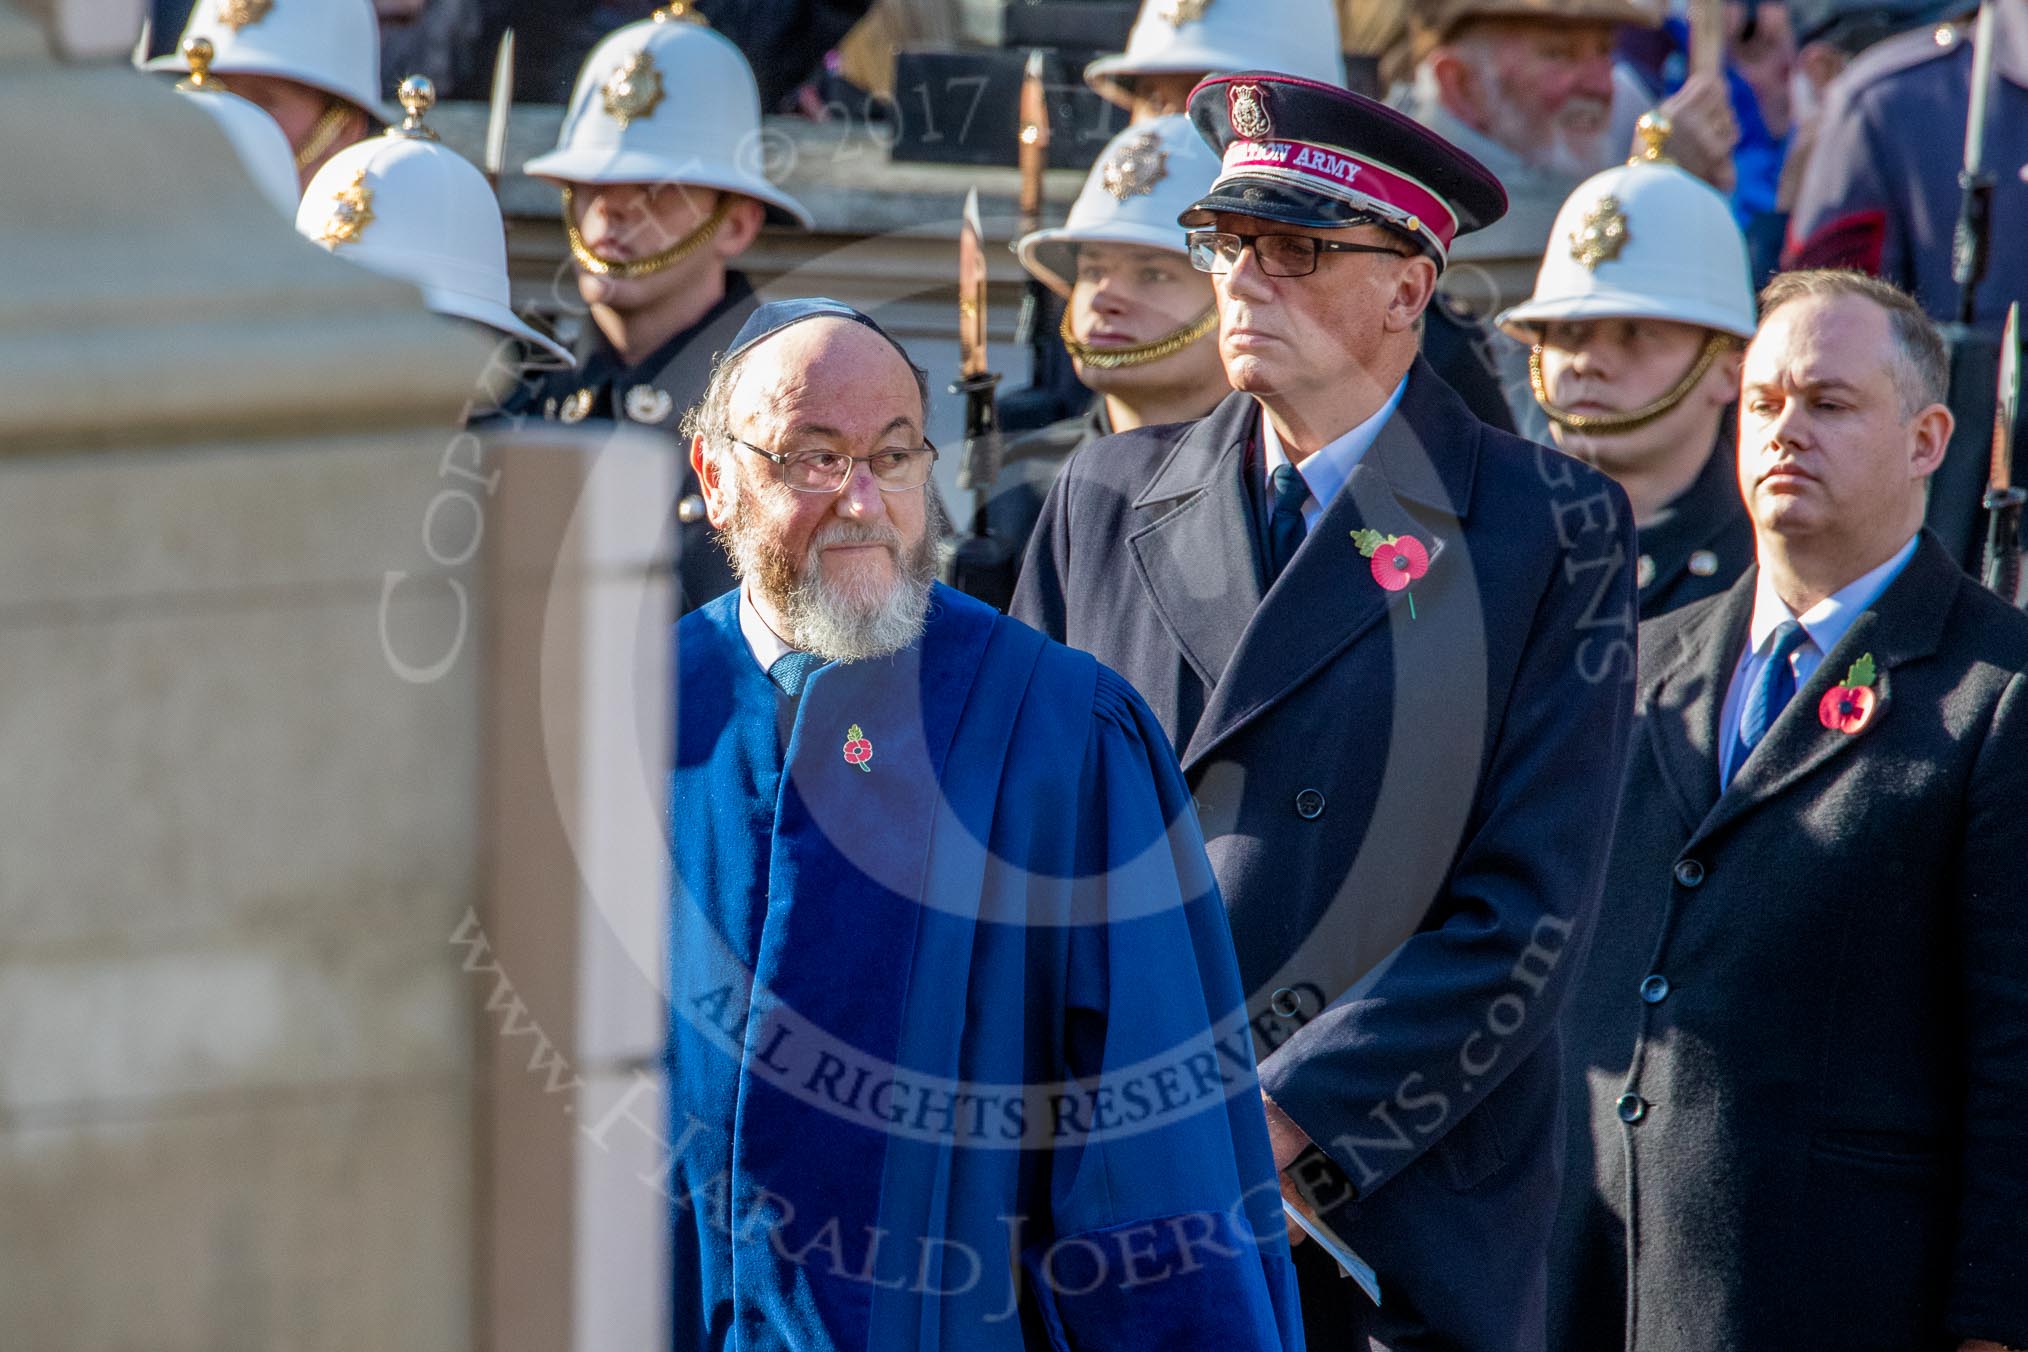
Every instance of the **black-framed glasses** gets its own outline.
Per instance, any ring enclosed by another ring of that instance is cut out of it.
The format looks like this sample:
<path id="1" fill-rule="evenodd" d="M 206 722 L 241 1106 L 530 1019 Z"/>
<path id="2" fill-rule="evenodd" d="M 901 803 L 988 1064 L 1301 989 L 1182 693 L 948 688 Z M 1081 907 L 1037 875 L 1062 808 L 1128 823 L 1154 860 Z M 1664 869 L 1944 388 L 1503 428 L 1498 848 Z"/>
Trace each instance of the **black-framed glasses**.
<path id="1" fill-rule="evenodd" d="M 1251 247 L 1263 272 L 1271 277 L 1292 278 L 1313 274 L 1321 253 L 1382 254 L 1408 258 L 1408 253 L 1396 247 L 1319 239 L 1311 236 L 1269 233 L 1251 234 L 1211 231 L 1191 231 L 1186 235 L 1190 261 L 1196 270 L 1216 275 L 1228 274 L 1238 263 L 1242 254 Z"/>
<path id="2" fill-rule="evenodd" d="M 927 483 L 940 452 L 925 438 L 923 446 L 913 449 L 886 449 L 861 458 L 831 451 L 814 451 L 780 454 L 738 439 L 737 444 L 779 466 L 782 483 L 793 491 L 818 494 L 836 493 L 845 486 L 858 464 L 866 464 L 881 492 L 903 492 L 919 489 Z"/>

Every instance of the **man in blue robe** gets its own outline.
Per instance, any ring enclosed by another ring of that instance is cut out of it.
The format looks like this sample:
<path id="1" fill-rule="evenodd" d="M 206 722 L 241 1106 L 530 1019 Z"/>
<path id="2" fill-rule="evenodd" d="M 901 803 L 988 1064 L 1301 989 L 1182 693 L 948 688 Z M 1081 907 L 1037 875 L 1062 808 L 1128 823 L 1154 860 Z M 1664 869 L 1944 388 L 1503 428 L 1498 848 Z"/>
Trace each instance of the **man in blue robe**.
<path id="1" fill-rule="evenodd" d="M 1181 777 L 1160 728 L 1126 683 L 1096 662 L 933 582 L 944 525 L 923 433 L 925 377 L 870 319 L 832 301 L 762 306 L 726 354 L 686 428 L 712 522 L 742 584 L 678 624 L 670 1012 L 674 1345 L 689 1350 L 1299 1349 L 1302 1335 L 1231 937 Z"/>

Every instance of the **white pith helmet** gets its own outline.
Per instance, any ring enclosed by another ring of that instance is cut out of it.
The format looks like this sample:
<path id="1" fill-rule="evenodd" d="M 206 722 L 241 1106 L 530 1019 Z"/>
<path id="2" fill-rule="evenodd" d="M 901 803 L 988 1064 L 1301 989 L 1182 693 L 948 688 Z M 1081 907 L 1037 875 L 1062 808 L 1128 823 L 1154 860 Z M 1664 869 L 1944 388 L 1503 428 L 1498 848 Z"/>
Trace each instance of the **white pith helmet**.
<path id="1" fill-rule="evenodd" d="M 1335 0 L 1276 0 L 1272 15 L 1264 14 L 1262 0 L 1144 0 L 1123 53 L 1100 58 L 1086 67 L 1085 81 L 1104 98 L 1123 107 L 1132 104 L 1126 82 L 1140 75 L 1224 73 L 1245 70 L 1273 71 L 1343 86 L 1346 76 Z"/>
<path id="2" fill-rule="evenodd" d="M 1511 336 L 1529 344 L 1539 341 L 1539 327 L 1547 322 L 1613 318 L 1672 320 L 1750 340 L 1756 330 L 1757 310 L 1746 243 L 1724 196 L 1665 158 L 1642 158 L 1591 177 L 1574 191 L 1559 211 L 1531 298 L 1500 315 L 1496 322 Z M 1652 154 L 1659 157 L 1661 133 L 1648 133 Z"/>
<path id="3" fill-rule="evenodd" d="M 177 85 L 177 92 L 214 119 L 233 147 L 253 184 L 287 221 L 295 218 L 300 184 L 289 141 L 273 118 L 260 107 L 226 90 L 221 82 L 210 74 L 210 45 L 199 40 L 191 53 L 192 77 Z"/>
<path id="4" fill-rule="evenodd" d="M 1209 189 L 1221 170 L 1220 161 L 1184 114 L 1169 114 L 1129 128 L 1111 141 L 1097 160 L 1063 226 L 1030 233 L 1016 244 L 1023 266 L 1059 294 L 1068 294 L 1076 278 L 1075 246 L 1081 243 L 1110 243 L 1161 249 L 1185 256 L 1187 233 L 1176 218 Z"/>
<path id="5" fill-rule="evenodd" d="M 743 53 L 679 4 L 607 35 L 592 51 L 579 74 L 557 148 L 526 163 L 523 171 L 532 176 L 572 184 L 671 183 L 700 186 L 741 194 L 763 203 L 771 221 L 809 228 L 813 222 L 806 208 L 767 179 L 758 87 Z"/>
<path id="6" fill-rule="evenodd" d="M 504 226 L 495 196 L 481 171 L 421 127 L 421 116 L 435 100 L 428 81 L 413 77 L 403 84 L 402 97 L 411 111 L 403 125 L 341 151 L 316 173 L 294 217 L 297 231 L 337 255 L 374 271 L 419 286 L 432 311 L 481 323 L 532 344 L 569 365 L 571 353 L 517 317 L 511 309 Z"/>
<path id="7" fill-rule="evenodd" d="M 228 77 L 237 74 L 270 76 L 292 80 L 353 104 L 382 121 L 392 123 L 400 117 L 380 99 L 380 55 L 379 22 L 371 0 L 198 0 L 179 40 L 177 52 L 152 59 L 143 67 L 151 70 L 188 71 L 183 44 L 198 37 L 214 44 L 213 74 Z"/>

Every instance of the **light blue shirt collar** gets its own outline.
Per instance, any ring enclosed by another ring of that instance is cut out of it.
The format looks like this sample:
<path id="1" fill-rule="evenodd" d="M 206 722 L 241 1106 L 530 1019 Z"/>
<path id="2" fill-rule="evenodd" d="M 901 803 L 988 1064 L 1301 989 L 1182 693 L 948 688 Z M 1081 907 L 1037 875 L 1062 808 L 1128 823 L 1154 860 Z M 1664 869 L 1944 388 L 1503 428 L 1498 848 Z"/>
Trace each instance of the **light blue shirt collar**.
<path id="1" fill-rule="evenodd" d="M 1721 782 L 1729 782 L 1739 756 L 1740 727 L 1746 691 L 1758 677 L 1771 653 L 1775 629 L 1793 618 L 1801 624 L 1808 639 L 1789 658 L 1798 689 L 1810 680 L 1815 671 L 1863 612 L 1872 607 L 1909 561 L 1919 544 L 1919 533 L 1892 557 L 1796 617 L 1775 591 L 1766 570 L 1759 572 L 1747 646 L 1738 660 L 1722 713 L 1721 736 Z"/>
<path id="2" fill-rule="evenodd" d="M 1793 618 L 1802 625 L 1819 659 L 1833 650 L 1861 613 L 1870 608 L 1912 557 L 1920 535 L 1912 536 L 1896 554 L 1797 617 L 1776 593 L 1769 575 L 1764 569 L 1758 575 L 1755 604 L 1748 636 L 1753 653 L 1765 657 L 1776 627 Z"/>
<path id="3" fill-rule="evenodd" d="M 1314 530 L 1320 518 L 1373 444 L 1383 426 L 1396 413 L 1402 401 L 1408 381 L 1405 375 L 1386 402 L 1368 419 L 1315 452 L 1298 467 L 1311 493 L 1303 508 L 1306 529 Z M 1291 463 L 1270 420 L 1263 412 L 1262 429 L 1266 474 L 1270 476 L 1277 467 Z"/>

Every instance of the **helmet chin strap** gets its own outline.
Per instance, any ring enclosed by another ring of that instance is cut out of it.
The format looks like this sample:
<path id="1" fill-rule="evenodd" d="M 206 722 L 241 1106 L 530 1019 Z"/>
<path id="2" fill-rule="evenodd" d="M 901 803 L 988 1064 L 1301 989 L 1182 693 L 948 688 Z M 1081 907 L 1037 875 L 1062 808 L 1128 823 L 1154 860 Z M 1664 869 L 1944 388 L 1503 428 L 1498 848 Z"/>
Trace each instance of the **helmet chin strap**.
<path id="1" fill-rule="evenodd" d="M 344 101 L 333 99 L 308 132 L 302 147 L 294 152 L 295 166 L 299 172 L 306 170 L 328 154 L 350 116 L 353 107 Z"/>
<path id="2" fill-rule="evenodd" d="M 717 206 L 692 232 L 667 249 L 645 257 L 627 261 L 607 259 L 593 251 L 578 228 L 575 217 L 573 187 L 566 183 L 562 188 L 563 218 L 570 250 L 577 264 L 591 275 L 629 280 L 644 278 L 664 271 L 696 251 L 716 235 L 739 200 L 734 193 L 722 192 Z"/>
<path id="3" fill-rule="evenodd" d="M 1067 351 L 1079 365 L 1101 370 L 1125 369 L 1151 363 L 1171 356 L 1215 331 L 1219 322 L 1215 304 L 1197 319 L 1162 338 L 1150 342 L 1128 346 L 1091 346 L 1078 341 L 1073 334 L 1071 309 L 1066 305 L 1060 331 Z"/>
<path id="4" fill-rule="evenodd" d="M 1702 380 L 1733 340 L 1725 333 L 1713 332 L 1708 337 L 1700 354 L 1687 373 L 1675 386 L 1651 403 L 1629 411 L 1599 414 L 1576 414 L 1563 409 L 1552 402 L 1543 370 L 1543 346 L 1538 343 L 1531 349 L 1529 370 L 1533 396 L 1551 422 L 1569 431 L 1610 435 L 1638 430 L 1665 416 L 1683 402 Z"/>

